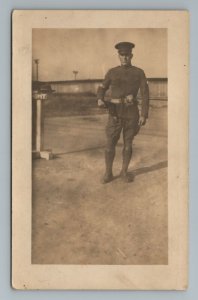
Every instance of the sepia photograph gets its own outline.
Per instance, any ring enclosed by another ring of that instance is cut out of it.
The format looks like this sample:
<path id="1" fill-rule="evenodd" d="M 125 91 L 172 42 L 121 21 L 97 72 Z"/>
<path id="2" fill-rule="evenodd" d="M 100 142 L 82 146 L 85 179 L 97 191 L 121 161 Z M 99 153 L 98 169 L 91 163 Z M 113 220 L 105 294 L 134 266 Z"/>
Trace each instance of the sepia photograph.
<path id="1" fill-rule="evenodd" d="M 32 263 L 41 264 L 168 264 L 167 201 L 167 118 L 168 97 L 167 58 L 167 29 L 127 29 L 32 29 L 32 91 L 33 95 L 32 110 L 33 129 L 32 196 Z"/>
<path id="2" fill-rule="evenodd" d="M 188 286 L 188 75 L 189 17 L 187 11 L 160 11 L 54 10 L 14 10 L 13 15 L 12 134 L 12 285 L 15 289 L 116 290 L 185 290 Z"/>

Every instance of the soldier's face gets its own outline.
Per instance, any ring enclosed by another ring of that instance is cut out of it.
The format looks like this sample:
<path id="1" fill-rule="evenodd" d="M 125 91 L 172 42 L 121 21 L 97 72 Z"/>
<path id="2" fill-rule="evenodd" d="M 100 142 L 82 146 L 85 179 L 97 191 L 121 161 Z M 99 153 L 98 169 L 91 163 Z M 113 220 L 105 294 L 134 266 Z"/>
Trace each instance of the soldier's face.
<path id="1" fill-rule="evenodd" d="M 125 65 L 126 66 L 131 64 L 131 60 L 133 55 L 131 54 L 125 54 L 123 55 L 119 54 L 119 58 L 121 63 L 121 65 Z"/>

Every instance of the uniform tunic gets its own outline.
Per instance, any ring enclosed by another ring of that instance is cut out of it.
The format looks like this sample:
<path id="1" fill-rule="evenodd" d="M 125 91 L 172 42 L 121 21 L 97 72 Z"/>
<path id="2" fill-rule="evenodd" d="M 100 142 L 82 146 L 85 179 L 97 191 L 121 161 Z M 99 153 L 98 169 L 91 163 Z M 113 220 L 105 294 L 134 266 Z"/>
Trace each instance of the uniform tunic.
<path id="1" fill-rule="evenodd" d="M 149 94 L 147 82 L 145 75 L 143 70 L 134 66 L 130 65 L 128 66 L 118 66 L 109 70 L 106 75 L 104 80 L 102 84 L 99 88 L 97 94 L 98 99 L 104 100 L 105 92 L 110 88 L 111 95 L 111 99 L 120 99 L 124 100 L 126 96 L 132 95 L 134 100 L 132 103 L 126 103 L 125 104 L 123 100 L 122 103 L 116 104 L 108 103 L 109 113 L 109 117 L 108 122 L 106 127 L 107 143 L 107 149 L 112 149 L 117 143 L 120 137 L 121 132 L 123 129 L 123 135 L 124 147 L 130 147 L 134 137 L 138 132 L 140 128 L 138 124 L 139 118 L 139 111 L 136 98 L 140 88 L 142 99 L 141 112 L 141 116 L 148 118 L 149 100 Z"/>
<path id="2" fill-rule="evenodd" d="M 119 99 L 119 98 L 123 99 L 129 95 L 133 95 L 133 98 L 136 99 L 139 89 L 142 97 L 141 115 L 146 118 L 148 117 L 149 101 L 149 94 L 147 81 L 143 70 L 134 66 L 130 65 L 128 66 L 118 66 L 109 70 L 106 75 L 104 80 L 102 84 L 99 88 L 97 94 L 98 99 L 104 100 L 105 93 L 110 87 L 111 97 L 113 99 Z M 116 114 L 119 118 L 126 119 L 131 119 L 135 113 L 133 112 L 138 110 L 133 106 L 137 106 L 137 101 L 134 101 L 134 105 L 129 105 L 124 103 L 114 104 Z"/>

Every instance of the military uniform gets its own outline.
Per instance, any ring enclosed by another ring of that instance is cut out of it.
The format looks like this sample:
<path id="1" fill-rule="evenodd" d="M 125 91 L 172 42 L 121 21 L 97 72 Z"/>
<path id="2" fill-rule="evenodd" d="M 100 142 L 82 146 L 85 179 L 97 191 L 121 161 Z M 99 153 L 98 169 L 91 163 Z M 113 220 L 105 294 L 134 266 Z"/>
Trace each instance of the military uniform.
<path id="1" fill-rule="evenodd" d="M 143 70 L 130 64 L 128 65 L 123 65 L 113 68 L 108 71 L 102 84 L 98 87 L 97 98 L 104 101 L 109 110 L 109 119 L 106 128 L 107 142 L 105 154 L 106 164 L 106 172 L 108 179 L 112 178 L 112 166 L 115 153 L 115 147 L 120 137 L 121 132 L 123 129 L 123 139 L 124 143 L 123 154 L 123 166 L 122 170 L 126 173 L 132 154 L 132 142 L 139 129 L 139 111 L 138 107 L 137 96 L 139 89 L 142 97 L 141 114 L 145 119 L 148 118 L 149 102 L 149 92 L 146 77 Z M 135 45 L 131 43 L 125 42 L 124 43 L 120 43 L 115 46 L 120 55 L 131 53 L 131 50 Z M 105 93 L 110 87 L 110 93 L 111 101 L 105 101 L 104 99 Z"/>

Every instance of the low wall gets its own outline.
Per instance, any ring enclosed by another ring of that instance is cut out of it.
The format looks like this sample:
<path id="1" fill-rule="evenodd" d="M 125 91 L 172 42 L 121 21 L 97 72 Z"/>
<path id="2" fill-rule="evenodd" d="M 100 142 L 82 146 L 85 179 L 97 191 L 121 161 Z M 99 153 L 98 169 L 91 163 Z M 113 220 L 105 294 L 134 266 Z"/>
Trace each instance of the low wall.
<path id="1" fill-rule="evenodd" d="M 73 80 L 71 81 L 56 81 L 46 83 L 49 84 L 54 92 L 60 94 L 70 94 L 89 93 L 95 95 L 96 95 L 97 90 L 99 85 L 101 84 L 102 80 Z M 150 94 L 150 99 L 163 100 L 167 100 L 168 96 L 168 82 L 167 78 L 148 78 L 148 82 Z M 138 96 L 141 98 L 140 94 Z M 108 93 L 107 91 L 107 95 L 108 97 Z"/>

